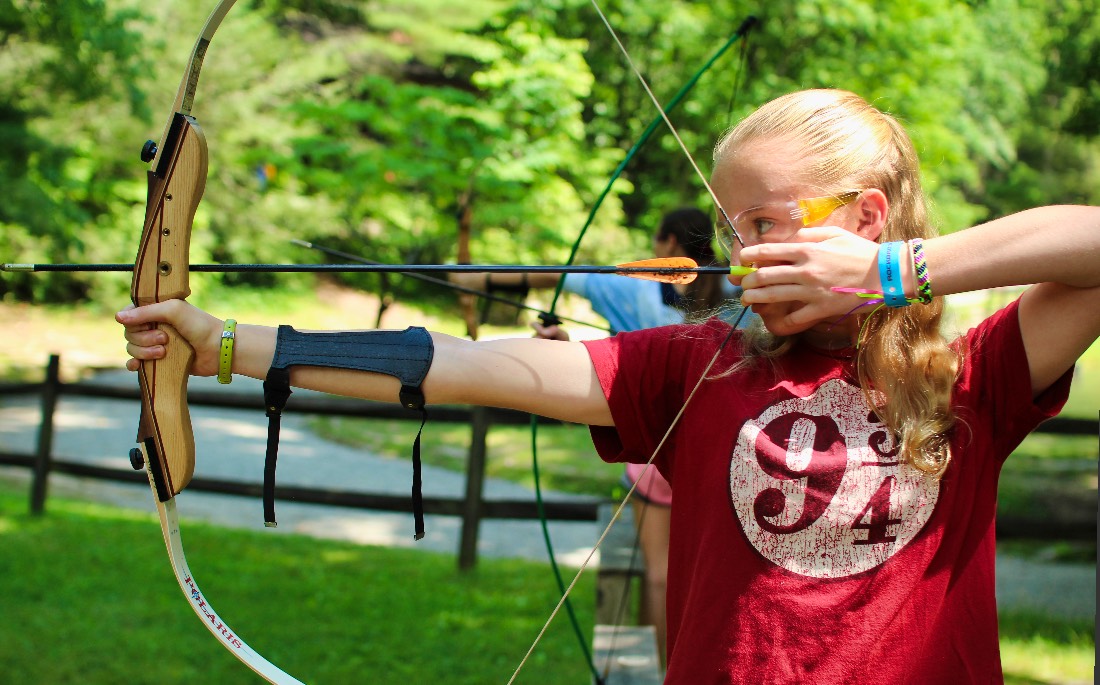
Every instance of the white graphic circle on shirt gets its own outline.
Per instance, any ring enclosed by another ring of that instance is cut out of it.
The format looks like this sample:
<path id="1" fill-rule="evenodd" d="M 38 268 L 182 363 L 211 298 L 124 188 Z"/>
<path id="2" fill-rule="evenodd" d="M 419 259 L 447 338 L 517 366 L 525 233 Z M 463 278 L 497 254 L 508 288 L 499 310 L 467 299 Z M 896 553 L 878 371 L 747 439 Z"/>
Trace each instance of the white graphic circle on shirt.
<path id="1" fill-rule="evenodd" d="M 868 409 L 858 388 L 837 378 L 823 383 L 809 398 L 793 398 L 768 407 L 758 418 L 745 422 L 734 448 L 730 470 L 730 487 L 734 511 L 750 543 L 764 558 L 793 573 L 816 578 L 839 578 L 863 572 L 880 565 L 910 542 L 929 520 L 939 495 L 939 481 L 897 460 L 895 443 L 885 426 Z"/>

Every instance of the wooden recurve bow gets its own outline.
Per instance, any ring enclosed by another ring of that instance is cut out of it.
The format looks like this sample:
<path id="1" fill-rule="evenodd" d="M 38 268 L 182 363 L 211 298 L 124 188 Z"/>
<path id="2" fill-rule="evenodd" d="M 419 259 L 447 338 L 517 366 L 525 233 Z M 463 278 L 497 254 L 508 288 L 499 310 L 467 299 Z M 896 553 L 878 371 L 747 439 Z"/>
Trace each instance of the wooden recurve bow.
<path id="1" fill-rule="evenodd" d="M 132 281 L 131 298 L 136 306 L 176 299 L 185 299 L 189 294 L 189 247 L 193 220 L 206 185 L 208 162 L 207 142 L 199 124 L 190 114 L 205 53 L 213 35 L 236 0 L 221 0 L 208 18 L 195 45 L 177 93 L 173 109 L 159 142 L 147 141 L 141 153 L 142 161 L 149 162 L 147 208 Z M 175 498 L 190 482 L 195 468 L 195 443 L 187 403 L 187 381 L 194 355 L 192 347 L 170 325 L 158 324 L 169 337 L 165 359 L 144 361 L 139 370 L 142 407 L 137 440 L 140 446 L 131 451 L 131 460 L 136 468 L 146 468 L 154 495 L 166 546 L 178 582 L 191 607 L 218 641 L 257 674 L 278 685 L 302 684 L 256 653 L 220 619 L 200 590 L 185 561 Z"/>

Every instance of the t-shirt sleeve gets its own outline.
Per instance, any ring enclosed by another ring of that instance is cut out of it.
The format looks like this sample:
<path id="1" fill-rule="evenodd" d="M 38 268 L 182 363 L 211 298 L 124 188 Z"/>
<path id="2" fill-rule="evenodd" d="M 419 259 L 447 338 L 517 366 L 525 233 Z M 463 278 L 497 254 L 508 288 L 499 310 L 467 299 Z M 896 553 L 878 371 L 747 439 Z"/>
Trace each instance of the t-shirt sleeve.
<path id="1" fill-rule="evenodd" d="M 1042 393 L 1033 400 L 1028 361 L 1019 324 L 1019 303 L 1018 299 L 969 331 L 965 336 L 966 358 L 956 388 L 955 406 L 960 407 L 961 430 L 983 426 L 991 430 L 989 438 L 1002 460 L 1041 422 L 1058 414 L 1067 400 L 1072 378 L 1072 368 Z"/>
<path id="2" fill-rule="evenodd" d="M 686 385 L 696 381 L 703 368 L 696 363 L 703 357 L 707 362 L 714 351 L 714 331 L 721 323 L 709 322 L 700 326 L 678 325 L 620 334 L 610 338 L 584 342 L 612 414 L 614 427 L 592 426 L 591 433 L 595 448 L 602 459 L 609 462 L 647 462 L 682 406 L 691 388 Z"/>

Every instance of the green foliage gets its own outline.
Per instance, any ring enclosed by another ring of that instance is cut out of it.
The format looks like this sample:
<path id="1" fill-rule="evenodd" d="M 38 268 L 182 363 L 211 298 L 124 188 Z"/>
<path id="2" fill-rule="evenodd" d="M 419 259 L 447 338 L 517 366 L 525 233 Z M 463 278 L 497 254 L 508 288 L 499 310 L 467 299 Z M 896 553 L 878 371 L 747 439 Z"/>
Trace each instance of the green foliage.
<path id="1" fill-rule="evenodd" d="M 1045 203 L 1078 203 L 1097 204 L 1100 200 L 1100 100 L 1100 4 L 1094 0 L 1075 0 L 1057 3 L 1030 2 L 1029 15 L 1033 20 L 1031 49 L 1041 62 L 1044 77 L 1038 87 L 1021 94 L 1026 114 L 1012 123 L 1017 149 L 1017 163 L 993 170 L 988 175 L 988 194 L 1006 213 Z"/>
<path id="2" fill-rule="evenodd" d="M 289 245 L 290 238 L 308 239 L 384 262 L 454 260 L 458 209 L 470 207 L 474 261 L 550 263 L 563 260 L 607 178 L 657 112 L 587 1 L 488 0 L 443 4 L 435 0 L 365 3 L 342 0 L 266 0 L 235 5 L 210 45 L 193 111 L 210 140 L 210 177 L 194 230 L 193 261 L 294 262 L 313 256 Z M 782 0 L 770 3 L 604 3 L 604 9 L 660 101 L 666 102 L 753 11 L 761 25 L 719 60 L 671 117 L 705 174 L 711 145 L 724 129 L 767 99 L 806 86 L 853 89 L 899 117 L 912 134 L 924 161 L 924 177 L 943 229 L 952 230 L 1028 206 L 1058 202 L 1100 202 L 1100 26 L 1097 0 L 1048 3 L 1037 0 L 923 0 L 885 5 L 869 0 Z M 131 261 L 145 203 L 144 167 L 136 157 L 143 140 L 159 136 L 196 34 L 210 8 L 201 3 L 99 0 L 23 3 L 0 0 L 0 225 L 8 261 Z M 613 187 L 582 247 L 580 262 L 619 261 L 643 255 L 654 223 L 672 206 L 710 203 L 688 161 L 663 126 Z M 115 275 L 4 275 L 0 297 L 20 301 L 116 300 L 126 295 L 126 279 Z M 192 287 L 291 284 L 312 283 L 306 275 L 237 274 L 194 278 Z M 358 287 L 378 289 L 378 276 L 344 277 Z M 403 294 L 431 292 L 416 283 Z"/>
<path id="3" fill-rule="evenodd" d="M 140 20 L 135 11 L 110 7 L 101 0 L 68 0 L 45 3 L 0 3 L 0 149 L 0 185 L 4 195 L 0 207 L 0 229 L 5 237 L 6 261 L 79 261 L 97 255 L 100 239 L 119 205 L 111 201 L 121 181 L 119 158 L 107 142 L 125 123 L 148 114 L 144 92 L 136 86 L 136 76 L 149 65 L 141 51 L 141 38 L 133 25 Z M 11 296 L 19 299 L 80 300 L 92 291 L 91 277 L 39 279 L 24 275 L 0 280 L 0 297 Z"/>
<path id="4" fill-rule="evenodd" d="M 613 160 L 588 150 L 580 103 L 594 80 L 583 59 L 581 42 L 558 39 L 530 20 L 499 22 L 493 12 L 458 23 L 477 27 L 480 35 L 444 36 L 425 46 L 411 34 L 400 62 L 377 61 L 368 72 L 348 78 L 324 97 L 297 104 L 293 109 L 301 126 L 314 133 L 295 139 L 292 154 L 284 160 L 307 194 L 341 206 L 341 222 L 328 226 L 311 226 L 308 237 L 380 260 L 446 261 L 455 258 L 456 213 L 469 204 L 475 240 L 473 252 L 480 260 L 544 262 L 564 258 L 572 226 L 580 227 L 594 180 L 609 174 Z M 409 10 L 406 20 L 421 25 L 427 18 Z M 424 71 L 431 59 L 440 63 L 431 74 Z M 450 54 L 436 55 L 440 45 L 446 45 Z M 397 14 L 388 16 L 391 26 L 399 23 Z"/>

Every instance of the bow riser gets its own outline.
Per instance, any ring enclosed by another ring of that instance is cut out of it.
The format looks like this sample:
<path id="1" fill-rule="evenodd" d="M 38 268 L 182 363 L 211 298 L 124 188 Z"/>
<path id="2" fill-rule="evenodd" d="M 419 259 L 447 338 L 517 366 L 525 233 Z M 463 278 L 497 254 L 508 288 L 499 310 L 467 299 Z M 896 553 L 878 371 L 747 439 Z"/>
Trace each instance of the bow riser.
<path id="1" fill-rule="evenodd" d="M 166 138 L 167 156 L 162 149 L 160 161 L 148 174 L 148 191 L 146 217 L 135 263 L 135 276 L 132 282 L 131 299 L 138 306 L 172 299 L 186 299 L 190 294 L 188 276 L 190 235 L 194 218 L 205 189 L 208 167 L 207 143 L 202 129 L 192 117 L 176 114 Z"/>
<path id="2" fill-rule="evenodd" d="M 190 293 L 188 278 L 191 227 L 205 188 L 208 168 L 207 144 L 202 130 L 193 118 L 177 113 L 173 118 L 157 160 L 148 175 L 148 202 L 144 228 L 137 256 L 131 290 L 131 300 L 138 306 L 174 299 L 185 299 Z M 193 348 L 171 327 L 162 323 L 158 327 L 168 335 L 167 358 L 143 362 L 139 375 L 143 405 L 143 415 L 137 440 L 143 444 L 158 496 L 162 502 L 181 492 L 191 480 L 195 466 L 195 445 L 186 398 L 188 376 L 194 356 Z"/>
<path id="3" fill-rule="evenodd" d="M 137 440 L 141 443 L 159 501 L 165 502 L 181 492 L 191 482 L 195 467 L 195 445 L 188 406 L 181 398 L 186 398 L 188 373 L 194 357 L 193 349 L 171 326 L 161 325 L 160 329 L 169 336 L 169 346 L 177 346 L 177 351 L 170 361 L 144 362 L 138 372 L 143 405 L 151 407 L 153 412 L 143 409 Z"/>

